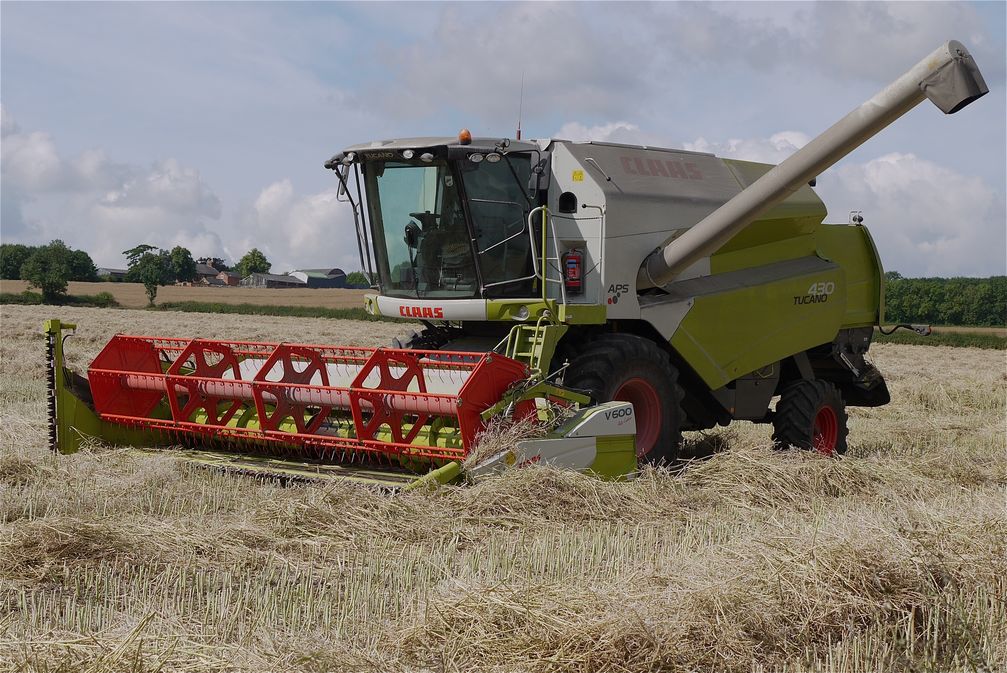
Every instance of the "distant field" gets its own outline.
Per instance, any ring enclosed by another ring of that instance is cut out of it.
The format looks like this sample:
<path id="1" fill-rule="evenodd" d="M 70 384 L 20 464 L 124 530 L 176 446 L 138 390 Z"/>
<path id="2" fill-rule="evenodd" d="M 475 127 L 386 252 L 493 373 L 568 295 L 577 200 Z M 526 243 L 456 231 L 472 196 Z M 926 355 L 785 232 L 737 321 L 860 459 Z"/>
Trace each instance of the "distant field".
<path id="1" fill-rule="evenodd" d="M 365 290 L 330 289 L 276 289 L 167 286 L 158 289 L 157 302 L 173 302 L 192 301 L 237 304 L 245 303 L 250 304 L 292 306 L 306 306 L 332 308 L 362 308 Z M 148 305 L 142 284 L 134 283 L 96 283 L 70 282 L 68 292 L 72 295 L 93 295 L 103 292 L 110 292 L 119 303 L 128 308 L 141 308 Z M 5 280 L 0 285 L 0 292 L 19 293 L 29 288 L 26 282 Z"/>
<path id="2" fill-rule="evenodd" d="M 945 332 L 953 332 L 979 334 L 988 334 L 1000 337 L 1007 337 L 1007 327 L 1000 326 L 996 327 L 988 326 L 975 327 L 957 326 L 934 326 L 932 330 L 936 333 Z"/>

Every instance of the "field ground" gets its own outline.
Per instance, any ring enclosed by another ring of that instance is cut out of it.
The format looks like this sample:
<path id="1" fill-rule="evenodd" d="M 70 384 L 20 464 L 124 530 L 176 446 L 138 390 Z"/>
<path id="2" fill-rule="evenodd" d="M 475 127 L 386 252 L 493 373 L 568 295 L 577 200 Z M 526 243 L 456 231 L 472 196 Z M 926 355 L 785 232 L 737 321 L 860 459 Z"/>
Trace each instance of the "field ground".
<path id="1" fill-rule="evenodd" d="M 1007 442 L 1004 424 L 1007 383 L 1004 355 L 998 351 L 877 344 L 871 354 L 888 379 L 894 402 L 884 408 L 851 410 L 851 452 L 839 460 L 768 449 L 769 428 L 740 422 L 715 433 L 690 435 L 688 448 L 715 447 L 712 459 L 693 462 L 676 474 L 651 470 L 628 484 L 537 468 L 516 471 L 471 487 L 392 496 L 348 486 L 283 486 L 191 468 L 163 455 L 141 458 L 98 446 L 74 456 L 51 456 L 46 448 L 41 320 L 50 312 L 39 307 L 1 306 L 0 316 L 0 671 L 263 671 L 476 671 L 497 672 L 678 671 L 995 671 L 1007 669 Z M 262 317 L 113 310 L 59 308 L 56 316 L 80 323 L 80 334 L 66 342 L 72 364 L 83 368 L 114 332 L 278 340 L 381 345 L 402 328 L 396 324 Z"/>
<path id="2" fill-rule="evenodd" d="M 238 287 L 226 288 L 191 286 L 165 286 L 158 289 L 157 302 L 196 301 L 214 303 L 238 304 L 243 303 L 268 305 L 305 306 L 331 308 L 362 308 L 365 290 L 335 289 L 263 289 Z M 148 304 L 143 284 L 103 282 L 95 283 L 71 282 L 67 292 L 72 295 L 93 295 L 103 292 L 110 292 L 120 304 L 128 308 L 143 308 Z M 0 284 L 0 292 L 20 293 L 30 288 L 25 281 L 3 280 Z"/>
<path id="3" fill-rule="evenodd" d="M 1000 337 L 1007 337 L 1007 327 L 977 326 L 934 326 L 932 330 L 936 333 L 947 332 L 953 332 L 971 334 L 988 334 Z"/>

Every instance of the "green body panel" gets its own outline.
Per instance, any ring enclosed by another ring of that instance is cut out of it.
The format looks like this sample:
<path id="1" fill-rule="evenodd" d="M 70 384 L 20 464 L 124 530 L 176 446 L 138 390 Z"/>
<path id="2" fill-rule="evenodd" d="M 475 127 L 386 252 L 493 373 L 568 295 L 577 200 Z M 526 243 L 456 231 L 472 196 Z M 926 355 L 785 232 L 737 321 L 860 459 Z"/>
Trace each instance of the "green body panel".
<path id="1" fill-rule="evenodd" d="M 843 269 L 834 264 L 825 269 L 770 282 L 694 298 L 694 304 L 671 339 L 671 344 L 712 390 L 716 389 L 743 375 L 811 347 L 832 341 L 842 325 L 846 309 L 845 275 Z M 824 301 L 813 303 L 798 303 L 798 298 L 805 297 L 812 283 L 833 283 L 833 290 Z"/>
<path id="2" fill-rule="evenodd" d="M 602 477 L 615 480 L 624 479 L 638 469 L 636 451 L 635 435 L 614 435 L 596 437 L 596 455 L 595 460 L 591 468 L 591 472 Z"/>
<path id="3" fill-rule="evenodd" d="M 757 224 L 752 226 L 763 235 L 763 240 L 753 241 L 751 247 L 727 249 L 727 246 L 710 258 L 711 273 L 716 274 L 747 269 L 786 260 L 815 255 L 816 251 L 816 242 L 814 233 L 808 233 L 788 238 L 780 239 L 773 237 L 768 227 Z"/>
<path id="4" fill-rule="evenodd" d="M 822 201 L 810 186 L 802 185 L 782 202 L 770 209 L 736 235 L 718 251 L 718 254 L 747 249 L 774 240 L 788 239 L 812 233 L 827 215 L 827 209 Z M 774 167 L 774 165 L 729 159 L 722 159 L 723 163 L 730 169 L 738 181 L 741 188 L 745 189 Z"/>
<path id="5" fill-rule="evenodd" d="M 462 473 L 462 468 L 461 463 L 455 461 L 451 461 L 429 472 L 421 477 L 410 482 L 403 490 L 408 491 L 424 488 L 434 488 L 439 485 L 443 485 L 451 483 L 458 479 Z"/>
<path id="6" fill-rule="evenodd" d="M 831 262 L 831 268 L 791 276 L 770 282 L 754 282 L 750 287 L 736 288 L 695 297 L 694 304 L 671 339 L 671 344 L 713 390 L 739 377 L 786 357 L 833 340 L 840 329 L 878 324 L 881 310 L 883 276 L 876 249 L 867 229 L 861 226 L 817 224 L 811 232 L 780 239 L 760 221 L 741 234 L 749 235 L 752 247 L 740 248 L 734 245 L 738 237 L 711 258 L 711 272 L 715 274 L 757 272 L 759 267 L 802 258 L 815 258 Z M 835 284 L 822 302 L 800 303 L 797 298 L 816 294 L 808 291 L 818 283 Z"/>
<path id="7" fill-rule="evenodd" d="M 846 307 L 842 327 L 872 326 L 880 323 L 883 285 L 883 273 L 879 257 L 868 230 L 861 226 L 837 225 L 821 225 L 815 233 L 818 253 L 822 257 L 838 263 L 845 273 L 846 293 Z"/>
<path id="8" fill-rule="evenodd" d="M 543 317 L 547 312 L 553 319 L 566 324 L 603 324 L 606 320 L 606 311 L 604 306 L 590 304 L 564 305 L 560 302 L 550 299 L 545 300 L 539 299 L 493 299 L 486 302 L 487 320 L 492 321 L 512 321 L 521 320 L 518 315 L 522 308 L 526 308 L 529 316 L 525 321 L 534 321 Z"/>
<path id="9" fill-rule="evenodd" d="M 605 305 L 587 304 L 560 304 L 557 311 L 558 321 L 565 324 L 605 324 L 607 317 L 607 311 Z"/>
<path id="10" fill-rule="evenodd" d="M 878 294 L 878 325 L 883 325 L 885 320 L 885 276 L 884 269 L 879 252 L 871 234 L 867 227 L 862 227 L 864 237 L 875 261 L 879 287 Z"/>

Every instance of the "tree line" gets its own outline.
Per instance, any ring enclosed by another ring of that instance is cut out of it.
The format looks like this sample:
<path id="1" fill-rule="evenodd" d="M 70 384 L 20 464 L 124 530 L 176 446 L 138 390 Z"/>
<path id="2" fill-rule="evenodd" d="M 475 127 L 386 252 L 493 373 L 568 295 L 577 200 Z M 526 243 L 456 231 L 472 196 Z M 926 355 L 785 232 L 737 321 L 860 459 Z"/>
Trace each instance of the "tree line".
<path id="1" fill-rule="evenodd" d="M 66 297 L 69 281 L 95 282 L 99 280 L 96 267 L 86 251 L 70 249 L 62 240 L 53 240 L 48 245 L 33 246 L 5 243 L 0 245 L 0 280 L 23 280 L 42 292 L 43 302 L 57 303 Z M 125 281 L 143 283 L 150 304 L 154 303 L 158 287 L 179 282 L 194 282 L 197 278 L 197 264 L 187 248 L 180 246 L 167 250 L 150 245 L 142 244 L 123 252 L 128 263 Z M 252 273 L 268 273 L 272 265 L 258 248 L 252 248 L 233 268 L 242 278 Z M 220 271 L 231 270 L 221 263 L 221 268 L 213 267 Z"/>
<path id="2" fill-rule="evenodd" d="M 1007 324 L 1007 276 L 996 276 L 985 278 L 939 278 L 906 278 L 897 272 L 886 272 L 885 323 L 924 323 L 940 325 L 958 325 L 999 326 Z"/>
<path id="3" fill-rule="evenodd" d="M 71 249 L 60 240 L 54 240 L 46 246 L 30 246 L 19 244 L 0 244 L 0 279 L 9 280 L 24 280 L 41 291 L 45 301 L 54 301 L 66 295 L 68 281 L 98 281 L 96 268 L 90 256 L 84 251 Z"/>

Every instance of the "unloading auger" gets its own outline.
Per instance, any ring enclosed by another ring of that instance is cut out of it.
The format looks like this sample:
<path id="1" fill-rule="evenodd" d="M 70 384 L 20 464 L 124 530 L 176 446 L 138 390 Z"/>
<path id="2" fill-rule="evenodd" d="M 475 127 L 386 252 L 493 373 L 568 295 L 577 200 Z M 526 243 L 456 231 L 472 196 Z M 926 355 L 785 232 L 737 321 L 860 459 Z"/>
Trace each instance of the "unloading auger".
<path id="1" fill-rule="evenodd" d="M 881 406 L 891 399 L 883 377 L 867 356 L 875 327 L 884 321 L 884 278 L 876 247 L 860 217 L 843 224 L 824 224 L 825 207 L 812 188 L 820 173 L 927 98 L 946 114 L 954 114 L 989 91 L 975 63 L 961 42 L 949 41 L 776 167 L 701 153 L 608 143 L 482 138 L 406 138 L 353 145 L 326 162 L 353 211 L 361 266 L 376 283 L 364 306 L 372 315 L 423 321 L 424 329 L 386 349 L 116 335 L 81 377 L 65 369 L 62 348 L 66 324 L 47 322 L 52 447 L 72 453 L 88 435 L 119 445 L 171 447 L 189 459 L 249 472 L 312 478 L 346 477 L 370 482 L 450 481 L 459 477 L 463 460 L 476 477 L 509 464 L 544 462 L 619 478 L 636 470 L 638 462 L 667 463 L 676 459 L 684 430 L 702 430 L 740 419 L 772 425 L 775 442 L 832 455 L 847 450 L 847 405 Z M 472 454 L 491 418 L 548 425 L 547 433 L 478 462 Z"/>

